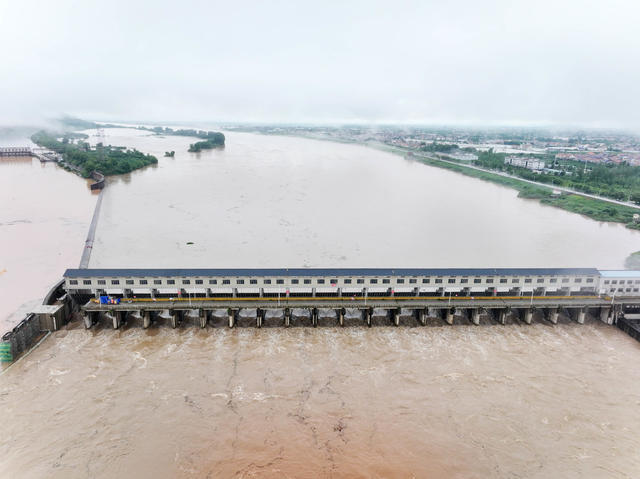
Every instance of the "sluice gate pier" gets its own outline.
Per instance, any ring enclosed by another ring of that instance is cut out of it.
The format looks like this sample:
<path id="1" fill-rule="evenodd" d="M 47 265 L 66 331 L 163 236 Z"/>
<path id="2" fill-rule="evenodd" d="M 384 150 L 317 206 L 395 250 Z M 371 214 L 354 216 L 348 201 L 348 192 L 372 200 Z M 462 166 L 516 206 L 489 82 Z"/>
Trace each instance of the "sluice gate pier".
<path id="1" fill-rule="evenodd" d="M 62 280 L 53 287 L 40 307 L 0 340 L 0 360 L 14 360 L 40 340 L 46 332 L 59 330 L 72 320 L 81 321 L 86 329 L 99 325 L 106 328 L 167 326 L 175 328 L 191 325 L 202 328 L 231 327 L 413 326 L 482 325 L 583 323 L 594 320 L 617 326 L 640 341 L 640 271 L 614 271 L 591 268 L 457 269 L 190 269 L 94 269 L 82 268 L 66 270 Z"/>
<path id="2" fill-rule="evenodd" d="M 520 322 L 530 324 L 535 321 L 547 321 L 555 325 L 560 320 L 566 318 L 581 324 L 589 317 L 595 317 L 611 325 L 622 310 L 622 305 L 612 307 L 609 300 L 595 296 L 583 297 L 486 298 L 482 299 L 458 297 L 454 300 L 442 299 L 379 297 L 372 300 L 343 298 L 292 298 L 281 300 L 270 298 L 255 299 L 241 298 L 232 298 L 169 300 L 149 300 L 125 299 L 113 304 L 103 304 L 92 299 L 81 307 L 85 327 L 90 328 L 99 322 L 117 329 L 125 323 L 137 325 L 147 328 L 154 324 L 167 324 L 174 328 L 182 324 L 219 327 L 254 326 L 258 328 L 278 326 L 352 326 L 399 325 L 414 326 L 432 324 L 508 324 Z"/>
<path id="3" fill-rule="evenodd" d="M 65 289 L 77 303 L 87 329 L 101 321 L 118 328 L 125 323 L 139 324 L 146 328 L 153 324 L 168 323 L 174 328 L 183 323 L 194 323 L 202 326 L 253 326 L 384 325 L 471 324 L 484 324 L 544 321 L 554 324 L 567 318 L 581 324 L 590 316 L 612 325 L 630 307 L 640 303 L 640 272 L 602 271 L 593 268 L 457 269 L 354 269 L 76 269 L 65 272 Z"/>

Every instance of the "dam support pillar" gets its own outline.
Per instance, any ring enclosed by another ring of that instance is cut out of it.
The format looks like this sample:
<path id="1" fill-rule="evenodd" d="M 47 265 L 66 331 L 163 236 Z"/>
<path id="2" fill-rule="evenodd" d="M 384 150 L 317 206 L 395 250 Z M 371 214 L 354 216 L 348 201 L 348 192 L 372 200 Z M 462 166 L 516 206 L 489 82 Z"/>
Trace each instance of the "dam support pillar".
<path id="1" fill-rule="evenodd" d="M 471 320 L 474 325 L 479 325 L 480 323 L 480 309 L 478 308 L 471 310 Z"/>
<path id="2" fill-rule="evenodd" d="M 371 312 L 369 308 L 365 308 L 363 312 L 365 321 L 367 326 L 367 327 L 371 327 Z"/>
<path id="3" fill-rule="evenodd" d="M 393 316 L 394 324 L 395 326 L 399 326 L 400 322 L 400 311 L 401 310 L 397 309 L 393 311 Z"/>
<path id="4" fill-rule="evenodd" d="M 342 328 L 344 325 L 344 308 L 343 310 L 342 308 L 337 310 L 337 313 L 339 321 L 339 324 Z"/>
<path id="5" fill-rule="evenodd" d="M 580 308 L 578 309 L 571 309 L 570 312 L 571 318 L 575 320 L 578 324 L 584 324 L 585 321 L 587 308 Z"/>
<path id="6" fill-rule="evenodd" d="M 229 309 L 228 316 L 228 326 L 229 328 L 233 328 L 235 324 L 235 313 L 233 309 Z"/>
<path id="7" fill-rule="evenodd" d="M 502 325 L 505 325 L 508 311 L 505 309 L 501 309 L 497 311 L 496 310 L 495 317 L 497 322 Z"/>
<path id="8" fill-rule="evenodd" d="M 532 325 L 533 315 L 533 309 L 529 308 L 530 309 L 524 309 L 521 314 L 522 321 L 526 324 L 530 325 L 531 323 Z"/>
<path id="9" fill-rule="evenodd" d="M 89 312 L 85 312 L 83 315 L 83 319 L 85 327 L 85 329 L 90 329 L 93 325 L 94 324 L 93 317 L 93 313 Z"/>
<path id="10" fill-rule="evenodd" d="M 256 312 L 256 328 L 261 328 L 262 326 L 262 320 L 264 313 L 265 312 L 260 309 L 257 309 Z"/>
<path id="11" fill-rule="evenodd" d="M 558 308 L 548 308 L 546 311 L 546 319 L 552 323 L 553 324 L 557 324 L 558 320 L 559 313 Z"/>
<path id="12" fill-rule="evenodd" d="M 286 328 L 290 327 L 290 320 L 291 312 L 289 308 L 286 308 L 284 314 L 284 324 Z"/>
<path id="13" fill-rule="evenodd" d="M 450 308 L 449 307 L 446 311 L 445 315 L 445 319 L 448 325 L 453 325 L 454 321 L 454 311 Z"/>
<path id="14" fill-rule="evenodd" d="M 205 328 L 207 324 L 208 320 L 208 314 L 207 310 L 203 309 L 200 310 L 199 318 L 200 326 L 201 328 Z"/>
<path id="15" fill-rule="evenodd" d="M 144 311 L 143 314 L 143 328 L 145 329 L 149 328 L 149 327 L 151 323 L 151 315 L 150 311 Z"/>
<path id="16" fill-rule="evenodd" d="M 315 327 L 317 327 L 318 321 L 318 312 L 317 308 L 313 308 L 311 311 L 312 326 Z"/>
<path id="17" fill-rule="evenodd" d="M 178 327 L 179 321 L 179 312 L 177 311 L 170 311 L 170 320 L 171 326 L 174 330 L 175 329 Z"/>
<path id="18" fill-rule="evenodd" d="M 611 306 L 607 306 L 605 307 L 601 307 L 600 310 L 600 320 L 606 324 L 610 325 L 613 324 L 613 317 L 612 310 Z"/>
<path id="19" fill-rule="evenodd" d="M 112 312 L 113 316 L 113 329 L 119 329 L 122 323 L 122 312 L 118 311 Z"/>
<path id="20" fill-rule="evenodd" d="M 418 313 L 419 317 L 419 321 L 422 326 L 426 326 L 427 321 L 426 316 L 426 312 L 424 309 L 420 309 Z"/>

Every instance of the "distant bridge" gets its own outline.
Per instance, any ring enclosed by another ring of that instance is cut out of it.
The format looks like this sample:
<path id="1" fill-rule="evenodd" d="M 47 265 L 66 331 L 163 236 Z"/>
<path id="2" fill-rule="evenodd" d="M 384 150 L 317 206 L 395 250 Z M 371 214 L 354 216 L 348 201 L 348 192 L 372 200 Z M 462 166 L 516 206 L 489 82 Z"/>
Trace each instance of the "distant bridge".
<path id="1" fill-rule="evenodd" d="M 42 162 L 62 162 L 62 156 L 52 151 L 42 148 L 20 147 L 0 147 L 0 157 L 36 157 Z"/>

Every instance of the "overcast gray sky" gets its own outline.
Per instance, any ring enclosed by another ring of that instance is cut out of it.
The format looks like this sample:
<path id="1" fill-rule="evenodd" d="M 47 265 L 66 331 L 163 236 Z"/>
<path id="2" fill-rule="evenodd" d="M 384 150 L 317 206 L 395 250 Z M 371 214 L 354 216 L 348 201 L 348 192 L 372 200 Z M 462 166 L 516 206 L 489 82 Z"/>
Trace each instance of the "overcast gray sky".
<path id="1" fill-rule="evenodd" d="M 93 119 L 178 121 L 331 122 L 505 124 L 550 124 L 618 127 L 640 129 L 640 4 L 639 0 L 431 1 L 246 1 L 0 0 L 0 123 L 22 123 L 66 113 Z"/>

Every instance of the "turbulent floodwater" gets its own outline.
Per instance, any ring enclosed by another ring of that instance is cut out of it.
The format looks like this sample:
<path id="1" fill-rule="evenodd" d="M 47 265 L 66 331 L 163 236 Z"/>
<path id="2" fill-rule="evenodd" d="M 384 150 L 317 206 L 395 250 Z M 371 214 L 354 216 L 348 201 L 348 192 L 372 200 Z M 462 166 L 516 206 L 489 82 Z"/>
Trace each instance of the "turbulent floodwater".
<path id="1" fill-rule="evenodd" d="M 207 328 L 84 329 L 77 323 L 48 337 L 39 348 L 0 375 L 0 476 L 7 477 L 455 477 L 462 478 L 637 477 L 640 466 L 640 345 L 620 331 L 592 319 L 582 326 L 573 323 L 496 326 L 250 329 Z M 159 157 L 159 165 L 112 181 L 105 193 L 91 266 L 235 267 L 240 266 L 583 266 L 620 267 L 628 253 L 637 250 L 640 234 L 517 198 L 513 191 L 361 147 L 291 138 L 229 133 L 226 150 L 187 155 L 188 138 L 154 138 L 140 131 L 106 130 L 108 143 L 134 146 Z M 31 244 L 15 230 L 9 244 L 16 250 L 0 278 L 3 293 L 8 297 L 36 281 L 52 283 L 66 266 L 77 265 L 94 201 L 83 180 L 61 170 L 29 161 L 0 166 L 17 213 L 2 211 L 0 233 L 9 231 L 6 217 L 34 221 L 39 207 L 52 208 L 51 195 L 27 197 L 20 186 L 39 180 L 44 188 L 61 187 L 60 218 L 82 218 L 56 234 L 61 254 L 40 253 L 52 240 L 44 220 L 32 233 L 41 242 Z M 44 272 L 21 269 L 21 259 L 33 256 Z M 176 150 L 176 158 L 161 158 L 166 150 Z"/>
<path id="2" fill-rule="evenodd" d="M 2 378 L 0 417 L 4 429 L 0 442 L 0 473 L 5 477 L 323 477 L 584 478 L 634 478 L 640 469 L 640 380 L 638 343 L 613 328 L 593 323 L 588 324 L 476 327 L 265 329 L 188 329 L 65 331 L 56 334 Z"/>

